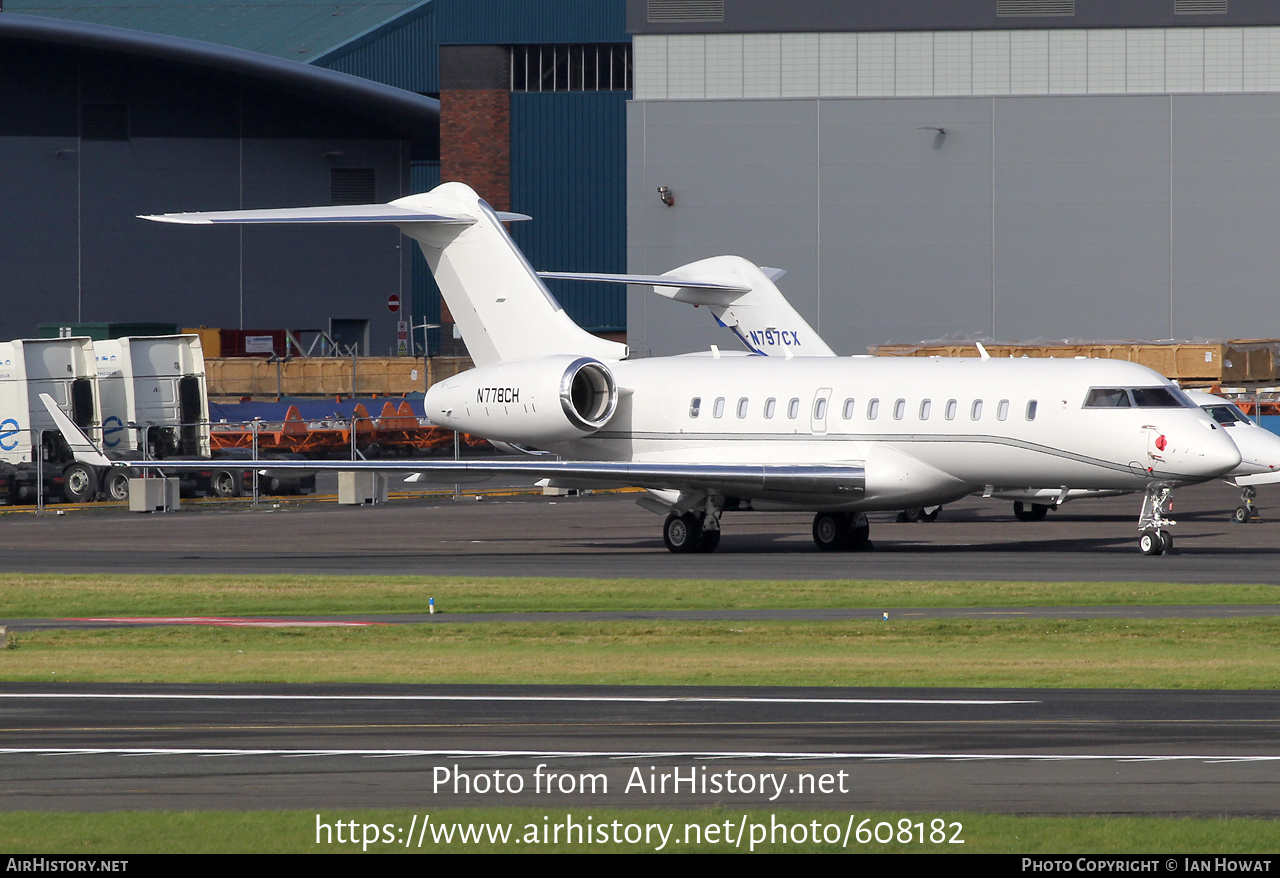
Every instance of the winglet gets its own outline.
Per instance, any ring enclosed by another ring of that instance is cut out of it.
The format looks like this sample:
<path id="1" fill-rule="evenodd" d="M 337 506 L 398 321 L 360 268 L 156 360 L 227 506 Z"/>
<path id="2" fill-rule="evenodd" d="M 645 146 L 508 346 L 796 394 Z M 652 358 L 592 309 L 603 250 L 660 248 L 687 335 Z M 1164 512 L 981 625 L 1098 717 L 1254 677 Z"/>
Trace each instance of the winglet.
<path id="1" fill-rule="evenodd" d="M 113 462 L 103 454 L 73 421 L 62 411 L 48 394 L 40 394 L 39 398 L 45 406 L 74 455 L 76 461 L 93 466 L 106 467 L 112 466 Z"/>

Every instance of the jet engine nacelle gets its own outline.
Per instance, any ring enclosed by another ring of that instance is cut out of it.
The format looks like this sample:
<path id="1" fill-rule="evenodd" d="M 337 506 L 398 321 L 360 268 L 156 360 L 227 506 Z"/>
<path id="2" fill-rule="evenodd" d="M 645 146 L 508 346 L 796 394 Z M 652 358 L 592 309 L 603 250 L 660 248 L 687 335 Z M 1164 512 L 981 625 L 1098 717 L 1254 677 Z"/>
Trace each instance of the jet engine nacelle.
<path id="1" fill-rule="evenodd" d="M 597 431 L 609 421 L 617 409 L 618 389 L 610 369 L 594 358 L 571 355 L 554 356 L 506 361 L 470 370 L 435 384 L 427 392 L 424 402 L 427 416 L 433 424 L 495 440 L 537 446 L 581 438 Z"/>

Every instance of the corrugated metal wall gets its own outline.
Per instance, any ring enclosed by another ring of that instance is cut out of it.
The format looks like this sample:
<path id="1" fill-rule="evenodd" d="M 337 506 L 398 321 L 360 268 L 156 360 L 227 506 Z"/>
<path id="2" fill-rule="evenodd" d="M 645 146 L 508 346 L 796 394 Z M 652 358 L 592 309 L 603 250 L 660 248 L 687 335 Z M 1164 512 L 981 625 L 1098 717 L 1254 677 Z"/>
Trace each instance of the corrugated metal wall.
<path id="1" fill-rule="evenodd" d="M 513 226 L 513 235 L 536 269 L 624 272 L 626 267 L 626 92 L 512 94 L 511 209 L 533 215 L 534 221 Z M 421 93 L 439 93 L 439 46 L 627 42 L 624 0 L 538 0 L 430 0 L 381 27 L 315 61 L 319 65 Z M 572 318 L 588 329 L 618 331 L 626 329 L 625 288 L 614 285 L 554 282 L 553 291 Z M 439 293 L 417 248 L 413 256 L 412 314 L 414 323 L 438 323 L 440 318 Z M 427 191 L 440 183 L 438 162 L 415 162 L 412 171 L 413 192 Z M 429 350 L 439 351 L 450 342 L 432 330 Z M 421 344 L 422 333 L 415 331 L 416 344 Z"/>
<path id="2" fill-rule="evenodd" d="M 512 144 L 511 209 L 531 215 L 534 221 L 515 224 L 511 234 L 537 270 L 621 272 L 626 271 L 626 93 L 618 92 L 512 93 L 511 132 Z M 583 327 L 594 330 L 623 330 L 626 323 L 625 288 L 615 285 L 557 281 L 548 284 L 569 315 Z"/>
<path id="3" fill-rule="evenodd" d="M 316 60 L 317 65 L 419 93 L 435 95 L 439 93 L 437 21 L 436 2 L 428 2 L 409 11 L 394 21 Z"/>
<path id="4" fill-rule="evenodd" d="M 424 94 L 438 94 L 438 45 L 511 45 L 520 44 L 628 42 L 624 1 L 540 0 L 533 2 L 517 0 L 430 0 L 385 25 L 315 60 L 318 65 Z"/>

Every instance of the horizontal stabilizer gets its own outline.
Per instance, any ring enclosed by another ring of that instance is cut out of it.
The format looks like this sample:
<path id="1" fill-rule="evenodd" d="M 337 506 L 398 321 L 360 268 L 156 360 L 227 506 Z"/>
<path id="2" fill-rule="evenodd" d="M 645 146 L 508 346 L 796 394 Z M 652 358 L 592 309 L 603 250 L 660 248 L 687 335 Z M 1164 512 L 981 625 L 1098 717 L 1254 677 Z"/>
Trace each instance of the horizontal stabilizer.
<path id="1" fill-rule="evenodd" d="M 749 292 L 751 288 L 741 284 L 710 281 L 684 277 L 672 273 L 660 275 L 644 275 L 539 271 L 538 276 L 545 279 L 556 279 L 654 286 L 656 293 L 691 304 L 721 305 L 726 306 L 740 295 Z"/>
<path id="2" fill-rule="evenodd" d="M 348 205 L 274 209 L 259 209 L 146 215 L 139 218 L 160 222 L 182 224 L 261 224 L 322 223 L 343 224 L 361 223 L 378 224 L 426 223 L 467 225 L 476 222 L 476 217 L 460 214 L 445 214 L 428 212 L 394 204 Z M 498 220 L 505 222 L 531 219 L 527 215 L 505 212 L 497 212 Z"/>

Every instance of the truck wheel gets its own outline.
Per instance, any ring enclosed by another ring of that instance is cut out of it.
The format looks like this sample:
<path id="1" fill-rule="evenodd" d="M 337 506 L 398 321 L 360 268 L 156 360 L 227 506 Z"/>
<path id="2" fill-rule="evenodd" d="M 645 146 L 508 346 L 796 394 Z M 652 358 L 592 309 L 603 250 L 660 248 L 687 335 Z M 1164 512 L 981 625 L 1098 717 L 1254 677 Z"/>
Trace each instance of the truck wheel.
<path id="1" fill-rule="evenodd" d="M 127 501 L 129 496 L 129 477 L 127 473 L 117 470 L 113 470 L 104 477 L 103 492 L 106 499 L 112 501 Z"/>
<path id="2" fill-rule="evenodd" d="M 220 470 L 215 472 L 211 479 L 211 483 L 214 494 L 219 497 L 236 497 L 240 495 L 238 473 L 226 470 Z"/>
<path id="3" fill-rule="evenodd" d="M 8 464 L 0 463 L 0 506 L 12 505 L 18 501 L 18 491 L 16 469 Z"/>
<path id="4" fill-rule="evenodd" d="M 98 490 L 98 477 L 96 471 L 91 467 L 78 461 L 66 467 L 63 472 L 65 481 L 64 490 L 67 499 L 71 502 L 88 502 L 94 499 Z"/>

